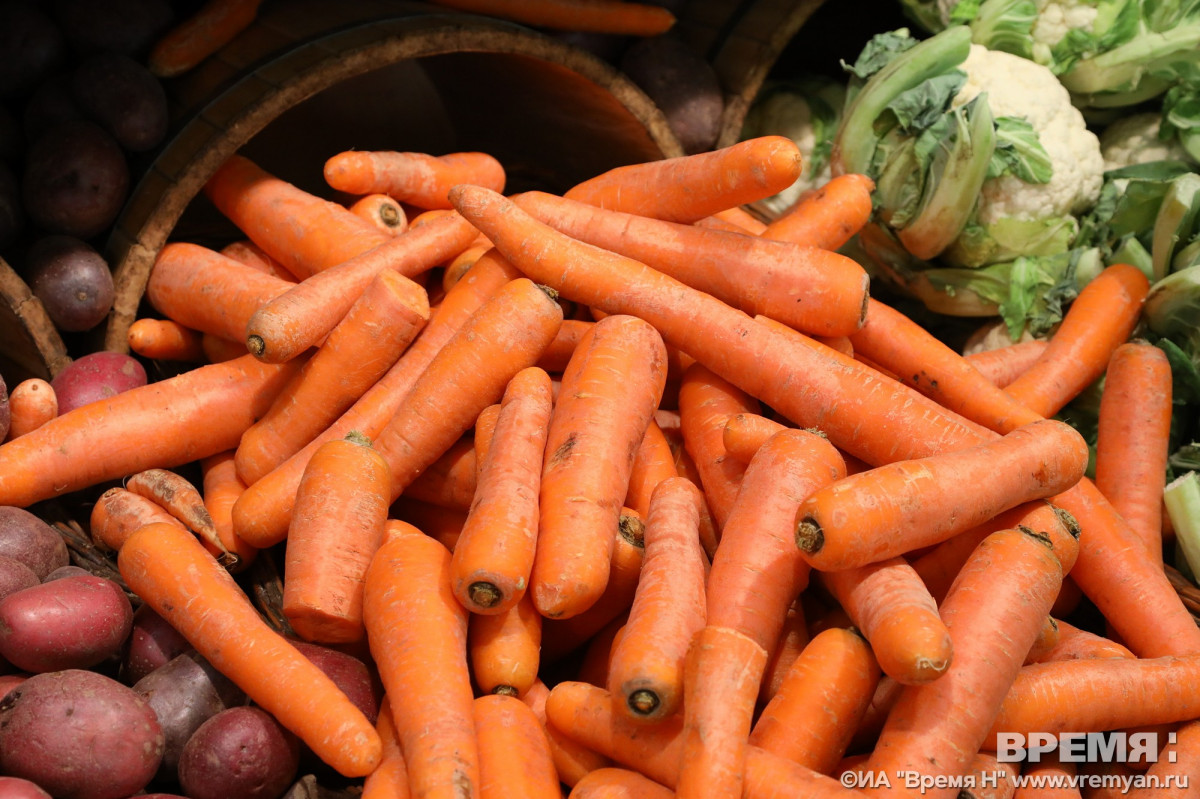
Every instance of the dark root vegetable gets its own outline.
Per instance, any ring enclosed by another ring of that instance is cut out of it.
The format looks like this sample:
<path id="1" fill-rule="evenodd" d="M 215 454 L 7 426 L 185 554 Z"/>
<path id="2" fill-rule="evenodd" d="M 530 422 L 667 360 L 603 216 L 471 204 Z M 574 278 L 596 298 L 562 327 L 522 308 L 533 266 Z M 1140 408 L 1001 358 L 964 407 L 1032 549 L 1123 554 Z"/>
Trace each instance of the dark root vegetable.
<path id="1" fill-rule="evenodd" d="M 692 154 L 707 151 L 714 146 L 719 135 L 724 108 L 724 96 L 715 73 L 710 63 L 692 50 L 679 36 L 669 34 L 635 40 L 622 54 L 619 66 L 662 110 L 671 128 L 686 152 Z"/>
<path id="2" fill-rule="evenodd" d="M 166 94 L 159 80 L 141 63 L 126 55 L 114 52 L 105 52 L 89 57 L 76 68 L 72 78 L 72 90 L 75 101 L 90 118 L 99 123 L 129 152 L 143 152 L 156 147 L 166 135 L 168 123 L 168 108 Z"/>
<path id="3" fill-rule="evenodd" d="M 69 563 L 69 554 L 65 541 L 55 529 L 30 511 L 14 506 L 0 506 L 0 555 L 11 557 L 25 564 L 42 580 L 52 571 Z"/>
<path id="4" fill-rule="evenodd" d="M 0 98 L 8 98 L 25 94 L 64 61 L 66 53 L 65 41 L 57 25 L 34 3 L 7 0 L 0 3 L 0 51 L 4 56 L 0 61 Z"/>
<path id="5" fill-rule="evenodd" d="M 91 575 L 70 577 L 44 583 L 15 592 L 0 600 L 0 655 L 22 670 L 35 673 L 92 668 L 119 655 L 131 629 L 133 611 L 129 599 L 114 581 Z"/>
<path id="6" fill-rule="evenodd" d="M 35 241 L 27 253 L 26 270 L 31 291 L 41 301 L 52 321 L 61 331 L 74 332 L 90 330 L 105 319 L 112 307 L 115 293 L 112 275 L 108 264 L 94 248 L 82 240 L 67 235 L 50 235 Z"/>
<path id="7" fill-rule="evenodd" d="M 9 166 L 0 161 L 0 250 L 14 243 L 19 237 L 25 225 L 25 214 L 23 210 L 19 182 Z"/>
<path id="8" fill-rule="evenodd" d="M 269 714 L 256 706 L 242 706 L 221 711 L 204 722 L 189 739 L 183 750 L 178 769 L 180 782 L 185 794 L 193 799 L 226 799 L 232 796 L 260 799 L 278 799 L 293 781 L 299 766 L 299 739 L 285 729 Z"/>
<path id="9" fill-rule="evenodd" d="M 112 224 L 120 210 L 128 193 L 130 177 L 125 155 L 113 137 L 95 123 L 83 119 L 59 124 L 48 130 L 30 146 L 22 183 L 23 198 L 26 212 L 33 223 L 47 232 L 72 235 L 85 240 L 97 235 Z"/>
<path id="10" fill-rule="evenodd" d="M 121 353 L 101 351 L 88 354 L 75 360 L 62 369 L 51 382 L 58 399 L 60 416 L 82 405 L 109 398 L 132 388 L 143 386 L 147 383 L 147 375 L 141 363 L 131 356 Z"/>

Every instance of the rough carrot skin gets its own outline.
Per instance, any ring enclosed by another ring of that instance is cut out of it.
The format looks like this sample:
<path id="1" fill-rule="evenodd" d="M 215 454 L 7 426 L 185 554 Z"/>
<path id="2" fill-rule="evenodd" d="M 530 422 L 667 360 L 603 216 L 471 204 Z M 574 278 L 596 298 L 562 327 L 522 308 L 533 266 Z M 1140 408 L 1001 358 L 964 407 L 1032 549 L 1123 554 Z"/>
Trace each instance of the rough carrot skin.
<path id="1" fill-rule="evenodd" d="M 1086 630 L 1081 629 L 1060 619 L 1056 621 L 1058 632 L 1058 639 L 1053 647 L 1034 658 L 1032 662 L 1049 662 L 1053 661 L 1100 658 L 1135 658 L 1134 654 L 1124 646 L 1112 640 Z"/>
<path id="2" fill-rule="evenodd" d="M 1200 772 L 1200 722 L 1193 721 L 1180 726 L 1176 732 L 1176 739 L 1174 743 L 1169 743 L 1156 762 L 1150 765 L 1146 773 L 1148 780 L 1157 780 L 1158 785 L 1170 787 L 1162 789 L 1146 788 L 1133 790 L 1129 793 L 1137 799 L 1148 799 L 1152 796 L 1165 797 L 1169 799 L 1188 799 L 1195 791 L 1195 786 L 1192 782 Z"/>
<path id="3" fill-rule="evenodd" d="M 171 320 L 146 317 L 133 321 L 127 333 L 127 340 L 131 351 L 140 356 L 154 360 L 160 360 L 194 362 L 203 362 L 205 357 L 201 343 L 202 337 L 201 333 Z"/>
<path id="4" fill-rule="evenodd" d="M 539 367 L 550 373 L 561 373 L 565 368 L 582 337 L 595 323 L 591 321 L 574 319 L 565 319 L 563 325 L 555 339 L 543 354 L 538 364 Z"/>
<path id="5" fill-rule="evenodd" d="M 188 529 L 197 534 L 206 547 L 223 565 L 230 566 L 235 565 L 236 557 L 228 551 L 218 535 L 213 521 L 205 505 L 200 491 L 184 477 L 167 469 L 152 468 L 134 473 L 125 480 L 125 487 L 159 504 L 183 523 Z"/>
<path id="6" fill-rule="evenodd" d="M 257 270 L 292 283 L 297 282 L 297 278 L 256 244 L 248 239 L 233 242 L 220 249 L 220 254 Z"/>
<path id="7" fill-rule="evenodd" d="M 677 794 L 670 789 L 643 776 L 636 771 L 615 767 L 605 767 L 589 773 L 577 782 L 570 795 L 576 799 L 673 799 Z"/>
<path id="8" fill-rule="evenodd" d="M 382 744 L 372 724 L 325 673 L 265 623 L 230 574 L 186 531 L 167 524 L 150 524 L 133 533 L 123 544 L 116 563 L 127 585 L 190 642 L 196 650 L 284 726 L 299 736 L 321 760 L 347 777 L 362 777 L 374 770 L 382 757 Z"/>
<path id="9" fill-rule="evenodd" d="M 562 793 L 548 740 L 542 725 L 532 709 L 515 697 L 495 694 L 477 697 L 474 702 L 474 718 L 479 751 L 481 780 L 479 791 L 481 799 L 561 799 Z"/>
<path id="10" fill-rule="evenodd" d="M 409 775 L 411 793 L 416 797 L 479 797 L 480 777 L 478 748 L 473 719 L 474 696 L 470 681 L 466 646 L 467 614 L 450 592 L 450 552 L 433 539 L 412 532 L 391 538 L 380 547 L 367 570 L 364 589 L 364 618 L 370 647 L 389 700 Z"/>
<path id="11" fill-rule="evenodd" d="M 219 537 L 226 549 L 237 557 L 237 562 L 229 567 L 231 571 L 236 572 L 249 566 L 257 556 L 257 549 L 249 545 L 234 533 L 232 519 L 232 506 L 245 490 L 246 486 L 237 476 L 234 450 L 230 450 L 200 459 L 203 500 Z"/>
<path id="12" fill-rule="evenodd" d="M 481 152 L 459 152 L 438 156 L 416 152 L 376 151 L 346 151 L 331 157 L 324 165 L 324 178 L 332 188 L 353 194 L 380 193 L 425 210 L 452 208 L 446 194 L 452 186 L 462 183 L 484 186 L 494 191 L 503 192 L 506 180 L 505 168 L 492 156 Z"/>
<path id="13" fill-rule="evenodd" d="M 542 619 L 527 594 L 503 613 L 486 615 L 471 613 L 468 629 L 468 641 L 469 657 L 476 686 L 483 692 L 519 696 L 526 692 L 537 678 L 542 630 Z"/>
<path id="14" fill-rule="evenodd" d="M 300 364 L 264 365 L 247 356 L 229 362 L 198 367 L 177 376 L 119 393 L 112 397 L 81 406 L 0 447 L 0 504 L 24 506 L 153 467 L 172 468 L 234 447 L 243 432 L 261 415 Z"/>
<path id="15" fill-rule="evenodd" d="M 985 378 L 998 387 L 1004 387 L 1011 383 L 1032 365 L 1041 355 L 1049 343 L 1047 339 L 1030 339 L 1018 343 L 965 355 L 964 359 L 980 372 Z"/>
<path id="16" fill-rule="evenodd" d="M 651 419 L 635 456 L 625 500 L 625 505 L 634 509 L 644 516 L 648 515 L 650 501 L 654 490 L 660 482 L 671 477 L 679 476 L 672 450 L 665 435 L 655 420 Z"/>
<path id="17" fill-rule="evenodd" d="M 872 209 L 871 193 L 875 190 L 874 182 L 864 174 L 847 173 L 836 176 L 814 191 L 805 195 L 787 211 L 769 224 L 759 235 L 766 238 L 836 251 L 860 231 L 869 219 Z"/>
<path id="18" fill-rule="evenodd" d="M 759 704 L 764 707 L 778 691 L 788 671 L 810 640 L 807 621 L 805 617 L 801 598 L 797 597 L 789 608 L 785 618 L 783 628 L 773 648 L 769 650 L 767 664 L 760 684 L 759 697 Z"/>
<path id="19" fill-rule="evenodd" d="M 50 383 L 40 378 L 29 378 L 19 383 L 9 391 L 8 399 L 9 409 L 9 426 L 5 440 L 14 439 L 39 427 L 58 415 L 58 405 L 56 393 Z"/>
<path id="20" fill-rule="evenodd" d="M 186 530 L 183 523 L 154 501 L 123 488 L 116 486 L 108 489 L 98 497 L 92 508 L 89 523 L 89 533 L 93 542 L 113 552 L 119 551 L 127 538 L 140 527 L 153 522 L 170 524 Z"/>
<path id="21" fill-rule="evenodd" d="M 1047 655 L 1057 645 L 1059 637 L 1059 630 L 1058 623 L 1053 617 L 1048 615 L 1044 621 L 1040 632 L 1025 659 L 1024 664 L 1043 661 Z"/>

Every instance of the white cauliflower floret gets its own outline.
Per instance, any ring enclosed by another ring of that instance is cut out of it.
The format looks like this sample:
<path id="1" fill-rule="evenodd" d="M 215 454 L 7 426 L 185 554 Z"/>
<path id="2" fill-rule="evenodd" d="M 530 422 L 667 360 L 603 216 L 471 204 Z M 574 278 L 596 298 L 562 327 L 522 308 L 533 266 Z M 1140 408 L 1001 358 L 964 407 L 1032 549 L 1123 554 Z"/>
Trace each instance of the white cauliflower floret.
<path id="1" fill-rule="evenodd" d="M 1050 51 L 1071 29 L 1079 29 L 1090 33 L 1098 15 L 1098 8 L 1096 0 L 1037 0 L 1038 15 L 1031 31 L 1034 42 L 1033 49 L 1034 60 L 1040 63 L 1049 63 L 1051 59 Z"/>
<path id="2" fill-rule="evenodd" d="M 1175 160 L 1190 161 L 1190 156 L 1175 138 L 1164 141 L 1158 138 L 1162 116 L 1156 112 L 1146 112 L 1120 118 L 1109 125 L 1101 132 L 1099 139 L 1105 170 L 1115 169 L 1130 165 L 1162 160 Z"/>

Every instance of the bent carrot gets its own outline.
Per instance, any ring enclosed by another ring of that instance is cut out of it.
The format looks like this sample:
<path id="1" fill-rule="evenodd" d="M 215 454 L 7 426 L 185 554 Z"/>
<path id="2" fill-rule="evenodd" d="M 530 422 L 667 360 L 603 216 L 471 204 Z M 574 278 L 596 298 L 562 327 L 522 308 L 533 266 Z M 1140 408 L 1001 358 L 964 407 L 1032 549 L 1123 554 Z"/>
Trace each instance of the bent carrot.
<path id="1" fill-rule="evenodd" d="M 125 480 L 125 488 L 157 503 L 182 522 L 188 529 L 197 534 L 206 547 L 226 567 L 237 566 L 236 556 L 226 548 L 205 505 L 200 491 L 184 477 L 167 469 L 152 468 L 135 473 Z"/>
<path id="2" fill-rule="evenodd" d="M 203 501 L 210 516 L 217 534 L 225 548 L 237 558 L 237 562 L 229 567 L 234 572 L 250 566 L 258 552 L 234 533 L 232 521 L 232 507 L 246 487 L 237 475 L 234 450 L 229 450 L 200 459 Z"/>
<path id="3" fill-rule="evenodd" d="M 347 151 L 336 154 L 326 161 L 323 172 L 326 181 L 332 188 L 354 194 L 380 193 L 422 209 L 451 209 L 447 194 L 452 186 L 462 183 L 484 186 L 494 191 L 503 192 L 506 180 L 505 168 L 492 156 L 482 152 L 457 152 L 438 156 L 417 152 L 375 151 Z"/>
<path id="4" fill-rule="evenodd" d="M 11 440 L 34 430 L 58 416 L 58 406 L 57 395 L 52 385 L 42 378 L 27 378 L 19 383 L 10 390 L 8 395 L 9 415 L 9 426 L 5 440 Z"/>
<path id="5" fill-rule="evenodd" d="M 463 11 L 497 17 L 532 26 L 570 31 L 583 31 L 634 36 L 653 36 L 662 34 L 671 29 L 675 21 L 674 15 L 666 8 L 647 3 L 627 2 L 623 0 L 600 0 L 592 2 L 577 0 L 530 0 L 517 5 L 499 0 L 437 0 L 437 4 Z"/>
<path id="6" fill-rule="evenodd" d="M 89 534 L 92 541 L 102 547 L 113 552 L 119 551 L 127 538 L 139 528 L 151 523 L 163 523 L 175 525 L 180 529 L 186 529 L 184 524 L 159 504 L 150 499 L 118 486 L 109 488 L 98 497 L 92 507 L 89 520 Z"/>
<path id="7" fill-rule="evenodd" d="M 407 229 L 408 221 L 403 208 L 396 200 L 384 193 L 368 193 L 348 205 L 348 209 L 357 216 L 369 222 L 383 232 L 393 236 L 403 232 Z"/>
<path id="8" fill-rule="evenodd" d="M 759 235 L 764 238 L 835 251 L 839 249 L 863 228 L 872 213 L 872 194 L 875 182 L 865 175 L 856 173 L 846 173 L 834 177 L 812 192 L 806 194 L 788 210 L 767 225 Z"/>
<path id="9" fill-rule="evenodd" d="M 590 772 L 576 783 L 570 795 L 576 799 L 671 799 L 677 795 L 671 789 L 653 781 L 632 770 L 610 766 Z"/>
<path id="10" fill-rule="evenodd" d="M 630 475 L 629 484 L 625 499 L 625 505 L 634 509 L 644 516 L 648 516 L 650 500 L 657 485 L 664 480 L 678 476 L 674 455 L 666 438 L 653 417 L 648 424 L 644 435 L 635 455 Z"/>
<path id="11" fill-rule="evenodd" d="M 408 782 L 408 775 L 393 718 L 390 703 L 385 695 L 380 703 L 376 727 L 382 743 L 382 757 L 379 766 L 365 778 L 362 788 L 362 799 L 411 799 Z"/>
<path id="12" fill-rule="evenodd" d="M 203 362 L 205 358 L 202 346 L 202 334 L 173 320 L 146 317 L 134 320 L 127 333 L 127 341 L 131 351 L 145 358 L 156 360 L 195 362 Z"/>
<path id="13" fill-rule="evenodd" d="M 1047 339 L 1033 338 L 1009 345 L 964 355 L 965 360 L 978 370 L 985 378 L 998 387 L 1005 387 L 1027 370 L 1041 355 L 1049 343 Z"/>
<path id="14" fill-rule="evenodd" d="M 126 540 L 117 557 L 117 565 L 128 586 L 187 639 L 194 648 L 260 706 L 303 740 L 321 760 L 348 777 L 363 777 L 375 769 L 382 756 L 382 744 L 372 724 L 325 673 L 267 625 L 229 573 L 221 567 L 189 532 L 168 524 L 153 524 L 140 528 Z"/>
<path id="15" fill-rule="evenodd" d="M 546 734 L 532 709 L 515 697 L 500 695 L 485 695 L 474 699 L 474 722 L 478 744 L 480 777 L 479 792 L 480 799 L 561 799 L 562 793 Z"/>
<path id="16" fill-rule="evenodd" d="M 505 694 L 516 697 L 525 693 L 537 678 L 540 661 L 539 656 L 542 632 L 542 619 L 527 594 L 502 613 L 485 615 L 472 613 L 468 625 L 468 654 L 476 686 L 485 693 Z"/>
<path id="17" fill-rule="evenodd" d="M 392 537 L 378 549 L 367 570 L 364 585 L 364 618 L 368 642 L 389 700 L 408 771 L 411 794 L 417 797 L 478 797 L 480 785 L 479 752 L 473 717 L 474 697 L 470 681 L 466 644 L 467 614 L 450 592 L 450 553 L 433 539 L 411 532 Z"/>
<path id="18" fill-rule="evenodd" d="M 158 78 L 172 78 L 189 71 L 233 39 L 256 19 L 261 0 L 206 0 L 191 16 L 174 26 L 155 42 L 147 58 L 147 68 Z"/>
<path id="19" fill-rule="evenodd" d="M 550 691 L 545 683 L 538 679 L 521 698 L 531 709 L 541 724 L 547 737 L 554 766 L 561 782 L 568 786 L 575 786 L 586 775 L 594 771 L 611 766 L 612 760 L 581 745 L 549 723 L 544 707 Z"/>
<path id="20" fill-rule="evenodd" d="M 563 194 L 565 198 L 613 210 L 658 219 L 689 224 L 732 207 L 743 205 L 768 197 L 790 186 L 801 174 L 802 156 L 795 142 L 783 136 L 770 135 L 750 139 L 713 151 L 616 167 L 576 185 Z"/>

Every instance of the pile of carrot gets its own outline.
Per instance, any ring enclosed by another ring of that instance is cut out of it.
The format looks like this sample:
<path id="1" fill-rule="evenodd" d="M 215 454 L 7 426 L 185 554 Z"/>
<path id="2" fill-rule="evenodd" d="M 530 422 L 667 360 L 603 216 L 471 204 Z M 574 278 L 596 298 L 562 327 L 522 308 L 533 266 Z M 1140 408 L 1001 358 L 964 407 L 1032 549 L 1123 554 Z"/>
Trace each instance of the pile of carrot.
<path id="1" fill-rule="evenodd" d="M 901 774 L 945 780 L 922 793 L 952 798 L 965 775 L 1007 773 L 994 795 L 1012 796 L 1017 773 L 1073 772 L 1074 763 L 1000 763 L 998 734 L 1170 730 L 1171 757 L 1121 767 L 1161 774 L 1200 770 L 1200 630 L 1164 573 L 1162 504 L 1172 379 L 1161 351 L 1136 337 L 1147 281 L 1133 266 L 1112 265 L 1083 289 L 1048 342 L 966 359 L 869 293 L 868 274 L 837 250 L 869 220 L 872 183 L 861 175 L 839 175 L 768 225 L 740 209 L 793 184 L 802 166 L 794 143 L 771 135 L 706 153 L 614 168 L 562 193 L 506 193 L 503 167 L 484 153 L 337 153 L 324 166 L 331 188 L 371 202 L 335 203 L 307 193 L 236 155 L 212 177 L 204 192 L 246 235 L 220 252 L 178 241 L 160 252 L 146 296 L 156 315 L 135 323 L 129 344 L 139 355 L 184 363 L 179 375 L 53 417 L 0 446 L 0 504 L 26 505 L 121 479 L 95 502 L 91 534 L 115 556 L 127 585 L 337 771 L 364 780 L 364 797 L 764 797 L 918 794 Z M 375 726 L 256 613 L 234 576 L 258 555 L 283 563 L 283 611 L 298 637 L 354 650 L 378 670 L 387 700 Z M 1084 438 L 1054 414 L 1107 372 L 1094 482 Z M 180 467 L 199 462 L 203 485 L 189 485 Z M 371 216 L 387 206 L 402 223 L 390 229 Z M 867 785 L 844 774 L 889 775 Z"/>

